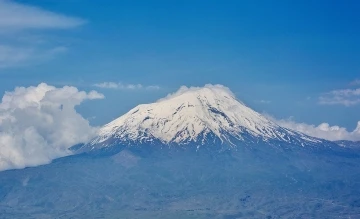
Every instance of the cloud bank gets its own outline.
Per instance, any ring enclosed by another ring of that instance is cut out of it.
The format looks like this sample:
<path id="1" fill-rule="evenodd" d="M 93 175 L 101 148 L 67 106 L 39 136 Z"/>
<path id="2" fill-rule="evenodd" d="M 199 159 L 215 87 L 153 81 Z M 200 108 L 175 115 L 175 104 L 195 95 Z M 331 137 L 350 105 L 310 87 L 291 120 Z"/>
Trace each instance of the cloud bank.
<path id="1" fill-rule="evenodd" d="M 151 90 L 156 90 L 160 89 L 160 87 L 156 85 L 148 86 L 144 86 L 141 84 L 126 84 L 119 82 L 118 83 L 112 82 L 103 82 L 101 83 L 97 83 L 93 85 L 93 86 L 101 88 L 109 89 L 126 90 L 138 90 L 142 89 Z"/>
<path id="2" fill-rule="evenodd" d="M 103 95 L 95 91 L 86 92 L 80 91 L 75 87 L 66 86 L 58 88 L 42 83 L 35 87 L 17 87 L 14 91 L 5 93 L 0 104 L 0 170 L 21 168 L 49 163 L 53 159 L 71 154 L 68 148 L 76 144 L 87 141 L 96 134 L 97 129 L 89 125 L 89 122 L 76 112 L 75 107 L 86 100 L 103 99 Z"/>
<path id="3" fill-rule="evenodd" d="M 340 140 L 344 140 L 359 141 L 360 139 L 360 120 L 358 123 L 356 128 L 352 131 L 348 131 L 346 128 L 335 125 L 333 126 L 327 123 L 322 123 L 319 125 L 315 125 L 303 123 L 298 123 L 291 119 L 282 119 L 278 120 L 272 117 L 268 116 L 266 116 L 281 126 L 297 131 L 301 132 L 310 136 L 311 136 L 328 140 L 333 141 Z"/>

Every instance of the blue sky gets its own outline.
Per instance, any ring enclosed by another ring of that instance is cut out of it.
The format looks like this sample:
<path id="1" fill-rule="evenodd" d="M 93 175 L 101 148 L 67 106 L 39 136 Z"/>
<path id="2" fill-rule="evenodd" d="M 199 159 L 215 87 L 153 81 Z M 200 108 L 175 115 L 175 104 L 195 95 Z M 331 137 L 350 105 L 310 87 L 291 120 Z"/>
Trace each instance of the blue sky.
<path id="1" fill-rule="evenodd" d="M 100 1 L 70 0 L 0 1 L 0 34 L 0 93 L 12 90 L 17 86 L 37 85 L 42 82 L 57 86 L 71 85 L 83 90 L 97 90 L 105 95 L 105 99 L 83 103 L 77 110 L 95 125 L 103 124 L 118 116 L 140 103 L 151 102 L 183 86 L 201 86 L 208 83 L 222 84 L 228 87 L 245 103 L 260 112 L 265 112 L 277 118 L 293 117 L 297 121 L 315 125 L 325 122 L 353 130 L 360 119 L 360 91 L 356 90 L 360 85 L 356 79 L 360 79 L 360 3 L 356 1 L 224 1 Z M 109 89 L 93 86 L 105 82 L 114 82 L 117 89 Z M 160 89 L 148 89 L 148 86 L 158 86 Z M 142 84 L 137 87 L 128 86 Z"/>

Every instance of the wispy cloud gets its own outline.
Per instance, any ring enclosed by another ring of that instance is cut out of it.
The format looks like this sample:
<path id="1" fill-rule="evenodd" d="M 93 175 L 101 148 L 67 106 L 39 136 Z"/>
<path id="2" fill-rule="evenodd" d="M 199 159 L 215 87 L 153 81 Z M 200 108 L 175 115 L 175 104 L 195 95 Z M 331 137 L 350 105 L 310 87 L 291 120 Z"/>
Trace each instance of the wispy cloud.
<path id="1" fill-rule="evenodd" d="M 36 63 L 53 58 L 57 55 L 65 52 L 68 50 L 67 46 L 60 45 L 59 43 L 52 42 L 48 38 L 50 32 L 41 32 L 45 30 L 75 28 L 85 23 L 86 21 L 80 18 L 72 17 L 52 12 L 36 7 L 7 0 L 0 0 L 0 43 L 0 68 L 20 67 L 32 63 Z"/>
<path id="2" fill-rule="evenodd" d="M 145 86 L 141 84 L 127 84 L 119 82 L 118 83 L 114 82 L 104 82 L 100 83 L 97 83 L 92 86 L 108 89 L 126 90 L 138 90 L 142 89 L 151 90 L 156 90 L 160 89 L 160 86 L 155 85 Z"/>
<path id="3" fill-rule="evenodd" d="M 30 58 L 31 54 L 33 53 L 33 49 L 31 48 L 25 48 L 27 47 L 19 48 L 15 47 L 6 45 L 0 45 L 0 68 L 4 68 L 12 66 L 22 62 Z"/>
<path id="4" fill-rule="evenodd" d="M 76 27 L 81 25 L 85 23 L 85 20 L 78 18 L 67 16 L 44 10 L 40 8 L 23 4 L 17 3 L 13 1 L 7 0 L 0 0 L 0 32 L 15 31 L 30 29 L 64 29 Z"/>
<path id="5" fill-rule="evenodd" d="M 21 47 L 5 45 L 0 45 L 0 69 L 7 68 L 15 66 L 25 66 L 34 62 L 39 62 L 51 59 L 58 55 L 67 51 L 67 48 L 62 46 L 51 48 L 42 49 L 35 47 Z"/>
<path id="6" fill-rule="evenodd" d="M 345 89 L 335 90 L 328 92 L 324 94 L 319 97 L 319 102 L 320 104 L 329 105 L 339 105 L 350 106 L 355 105 L 360 103 L 360 88 L 356 88 L 358 89 Z"/>
<path id="7" fill-rule="evenodd" d="M 267 100 L 258 100 L 254 102 L 257 102 L 255 103 L 265 104 L 269 104 L 273 101 Z"/>
<path id="8" fill-rule="evenodd" d="M 349 85 L 352 86 L 359 86 L 360 84 L 360 80 L 358 79 L 353 80 L 352 83 L 351 81 Z"/>

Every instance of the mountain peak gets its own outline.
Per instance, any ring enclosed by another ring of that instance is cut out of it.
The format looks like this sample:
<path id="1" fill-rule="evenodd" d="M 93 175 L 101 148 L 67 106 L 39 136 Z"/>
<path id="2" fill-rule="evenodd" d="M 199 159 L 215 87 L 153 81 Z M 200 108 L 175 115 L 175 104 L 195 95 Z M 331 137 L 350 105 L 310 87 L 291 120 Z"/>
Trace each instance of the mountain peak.
<path id="1" fill-rule="evenodd" d="M 256 141 L 260 140 L 265 141 L 274 140 L 279 141 L 293 141 L 294 136 L 304 136 L 281 127 L 245 105 L 236 99 L 234 94 L 226 87 L 221 85 L 206 85 L 203 87 L 181 87 L 178 91 L 163 98 L 154 103 L 138 105 L 134 108 L 124 115 L 106 125 L 100 129 L 99 136 L 92 141 L 89 145 L 98 145 L 107 146 L 115 144 L 153 143 L 172 144 L 183 145 L 193 143 L 197 145 L 202 145 L 212 143 L 226 143 L 234 146 L 234 141 L 247 141 L 250 139 Z M 316 141 L 312 138 L 306 136 L 307 140 Z"/>

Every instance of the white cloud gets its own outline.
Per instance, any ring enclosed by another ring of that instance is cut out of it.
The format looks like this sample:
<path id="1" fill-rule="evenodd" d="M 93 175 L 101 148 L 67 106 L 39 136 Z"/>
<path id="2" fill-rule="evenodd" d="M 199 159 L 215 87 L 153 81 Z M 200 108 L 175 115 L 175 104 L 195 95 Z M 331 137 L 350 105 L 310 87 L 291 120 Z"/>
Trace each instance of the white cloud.
<path id="1" fill-rule="evenodd" d="M 335 125 L 332 126 L 327 123 L 322 123 L 319 125 L 315 125 L 303 123 L 299 123 L 295 122 L 292 118 L 278 120 L 270 116 L 266 115 L 267 117 L 275 122 L 281 126 L 297 131 L 301 132 L 310 136 L 316 137 L 333 141 L 338 140 L 347 140 L 356 141 L 360 140 L 360 120 L 358 123 L 356 128 L 352 131 L 348 131 L 346 128 Z"/>
<path id="2" fill-rule="evenodd" d="M 137 90 L 141 89 L 152 90 L 156 90 L 160 89 L 160 87 L 156 85 L 146 86 L 141 85 L 143 84 L 126 84 L 119 82 L 120 83 L 110 82 L 103 82 L 101 83 L 97 83 L 93 85 L 93 86 L 101 88 L 110 89 L 127 90 Z"/>
<path id="3" fill-rule="evenodd" d="M 85 22 L 83 19 L 72 17 L 67 16 L 44 10 L 40 8 L 23 4 L 17 3 L 13 1 L 7 0 L 0 0 L 0 32 L 16 31 L 30 29 L 51 29 L 56 28 L 63 29 L 76 27 L 81 25 Z"/>
<path id="4" fill-rule="evenodd" d="M 326 93 L 319 97 L 319 102 L 320 104 L 329 105 L 341 105 L 348 106 L 355 105 L 360 103 L 360 88 L 356 88 L 358 89 L 344 89 L 329 91 L 331 92 Z"/>
<path id="5" fill-rule="evenodd" d="M 0 170 L 29 167 L 49 163 L 53 159 L 71 154 L 68 148 L 78 143 L 85 142 L 92 138 L 96 132 L 98 128 L 91 127 L 88 121 L 75 111 L 75 106 L 80 104 L 85 100 L 102 99 L 103 95 L 95 91 L 87 92 L 83 91 L 79 91 L 76 87 L 66 86 L 58 88 L 42 83 L 35 87 L 17 87 L 14 91 L 5 93 L 0 104 Z"/>

